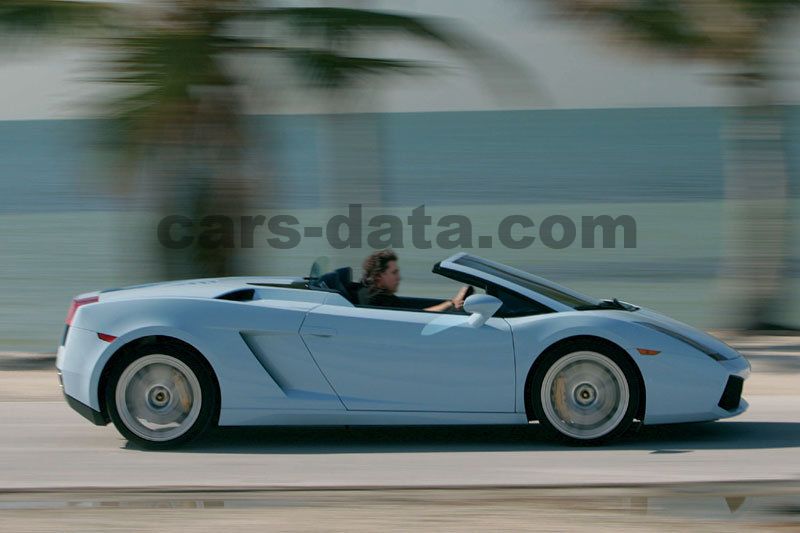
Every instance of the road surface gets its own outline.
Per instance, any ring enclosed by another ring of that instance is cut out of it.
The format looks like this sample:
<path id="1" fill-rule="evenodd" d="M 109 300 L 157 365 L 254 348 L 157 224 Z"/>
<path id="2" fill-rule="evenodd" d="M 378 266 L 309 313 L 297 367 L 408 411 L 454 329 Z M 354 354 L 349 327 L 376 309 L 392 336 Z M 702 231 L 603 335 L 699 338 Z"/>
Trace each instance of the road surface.
<path id="1" fill-rule="evenodd" d="M 751 410 L 735 420 L 696 425 L 646 428 L 629 440 L 611 446 L 587 449 L 558 446 L 545 441 L 535 427 L 494 427 L 413 429 L 393 428 L 323 429 L 222 429 L 198 443 L 173 452 L 151 452 L 129 447 L 112 426 L 94 427 L 59 401 L 0 402 L 0 488 L 153 487 L 306 487 L 418 486 L 597 485 L 742 480 L 800 480 L 800 396 L 750 396 Z"/>
<path id="2" fill-rule="evenodd" d="M 736 419 L 705 424 L 644 428 L 638 435 L 614 445 L 598 448 L 570 448 L 545 441 L 535 425 L 528 427 L 431 428 L 273 429 L 221 429 L 198 443 L 172 452 L 151 452 L 129 447 L 112 426 L 95 427 L 70 410 L 60 397 L 53 370 L 20 370 L 15 365 L 0 366 L 0 489 L 68 489 L 86 487 L 210 487 L 215 488 L 324 487 L 561 486 L 800 479 L 800 379 L 796 338 L 779 347 L 754 344 L 743 347 L 753 362 L 754 373 L 744 388 L 751 410 Z"/>

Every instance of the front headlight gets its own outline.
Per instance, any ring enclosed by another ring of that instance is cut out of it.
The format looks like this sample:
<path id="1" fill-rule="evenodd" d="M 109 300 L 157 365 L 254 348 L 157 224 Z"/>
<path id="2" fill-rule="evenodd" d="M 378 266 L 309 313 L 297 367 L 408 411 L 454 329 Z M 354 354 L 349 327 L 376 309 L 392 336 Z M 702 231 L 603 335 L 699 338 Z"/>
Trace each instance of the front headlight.
<path id="1" fill-rule="evenodd" d="M 715 360 L 716 361 L 724 361 L 728 359 L 716 351 L 696 341 L 681 334 L 654 323 L 646 322 L 635 322 L 638 324 L 660 332 L 684 343 L 694 348 Z"/>

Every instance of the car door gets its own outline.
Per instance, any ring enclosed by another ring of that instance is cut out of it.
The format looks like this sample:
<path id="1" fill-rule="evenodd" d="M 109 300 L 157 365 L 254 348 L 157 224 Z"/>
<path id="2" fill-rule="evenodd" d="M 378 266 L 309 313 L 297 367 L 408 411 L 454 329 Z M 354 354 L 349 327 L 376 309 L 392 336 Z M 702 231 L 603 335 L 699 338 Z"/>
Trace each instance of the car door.
<path id="1" fill-rule="evenodd" d="M 322 305 L 309 312 L 300 330 L 303 339 L 321 369 L 348 410 L 424 411 L 447 412 L 515 412 L 515 363 L 510 327 L 503 318 L 491 318 L 483 326 L 476 328 L 467 325 L 468 315 L 435 313 L 418 311 Z"/>

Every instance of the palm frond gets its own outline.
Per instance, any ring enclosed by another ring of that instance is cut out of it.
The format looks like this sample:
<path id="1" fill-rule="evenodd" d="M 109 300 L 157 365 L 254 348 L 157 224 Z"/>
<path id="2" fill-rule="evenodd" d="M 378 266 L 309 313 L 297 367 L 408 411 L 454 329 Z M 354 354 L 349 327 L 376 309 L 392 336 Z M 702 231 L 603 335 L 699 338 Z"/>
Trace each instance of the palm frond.
<path id="1" fill-rule="evenodd" d="M 388 35 L 411 38 L 437 46 L 451 53 L 478 70 L 494 92 L 501 94 L 511 79 L 515 85 L 522 85 L 521 91 L 530 92 L 533 86 L 520 63 L 474 36 L 461 31 L 454 23 L 437 18 L 374 10 L 325 7 L 299 7 L 255 10 L 247 15 L 287 24 L 298 36 L 326 47 L 326 53 L 309 47 L 304 53 L 295 53 L 293 57 L 302 71 L 311 76 L 312 83 L 336 87 L 341 87 L 366 75 L 393 72 L 415 73 L 433 71 L 432 65 L 422 62 L 352 57 L 345 52 L 365 39 Z"/>
<path id="2" fill-rule="evenodd" d="M 329 50 L 295 49 L 286 54 L 305 75 L 307 79 L 312 85 L 323 88 L 338 88 L 351 85 L 358 79 L 367 75 L 377 75 L 391 73 L 416 73 L 423 70 L 433 68 L 432 65 L 417 61 L 350 56 L 335 53 Z"/>
<path id="3" fill-rule="evenodd" d="M 681 0 L 663 0 L 609 1 L 597 2 L 589 0 L 556 0 L 556 6 L 565 8 L 570 14 L 594 20 L 604 20 L 613 24 L 627 34 L 636 38 L 640 41 L 657 46 L 676 49 L 700 47 L 709 44 L 709 36 L 696 26 Z"/>
<path id="4" fill-rule="evenodd" d="M 75 0 L 3 0 L 0 4 L 0 29 L 13 32 L 47 32 L 66 30 L 100 23 L 104 17 L 108 16 L 117 8 L 110 4 L 99 2 L 91 2 Z"/>
<path id="5" fill-rule="evenodd" d="M 781 16 L 786 13 L 791 9 L 800 7 L 800 0 L 731 0 L 735 3 L 737 3 L 747 12 L 754 16 L 773 19 Z"/>
<path id="6" fill-rule="evenodd" d="M 179 119 L 176 115 L 192 113 L 191 108 L 198 99 L 197 91 L 212 88 L 228 90 L 236 84 L 219 59 L 219 52 L 226 47 L 234 45 L 231 39 L 200 31 L 194 32 L 169 29 L 161 29 L 110 39 L 109 44 L 114 53 L 105 66 L 106 75 L 96 80 L 120 85 L 121 89 L 119 96 L 105 103 L 103 110 L 117 122 L 125 136 L 120 142 L 140 142 L 154 131 L 158 131 L 162 124 Z"/>
<path id="7" fill-rule="evenodd" d="M 412 16 L 399 13 L 372 10 L 328 7 L 299 7 L 295 8 L 279 8 L 253 11 L 248 15 L 265 19 L 281 21 L 287 24 L 300 35 L 318 37 L 332 43 L 342 43 L 370 33 L 388 33 L 403 34 L 449 47 L 455 48 L 465 45 L 460 37 L 446 28 L 444 24 L 430 17 Z"/>

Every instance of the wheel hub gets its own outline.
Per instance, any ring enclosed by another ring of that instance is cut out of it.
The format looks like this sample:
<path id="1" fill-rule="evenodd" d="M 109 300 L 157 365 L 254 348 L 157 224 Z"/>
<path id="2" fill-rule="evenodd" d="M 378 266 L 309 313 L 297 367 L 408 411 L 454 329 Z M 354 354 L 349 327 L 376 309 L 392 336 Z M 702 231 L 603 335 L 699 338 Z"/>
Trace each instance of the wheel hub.
<path id="1" fill-rule="evenodd" d="M 150 407 L 156 410 L 160 410 L 166 408 L 170 403 L 172 395 L 169 389 L 162 385 L 155 385 L 147 392 L 147 402 Z"/>
<path id="2" fill-rule="evenodd" d="M 597 390 L 591 383 L 582 383 L 575 388 L 573 396 L 577 404 L 583 407 L 591 406 L 597 399 Z"/>

